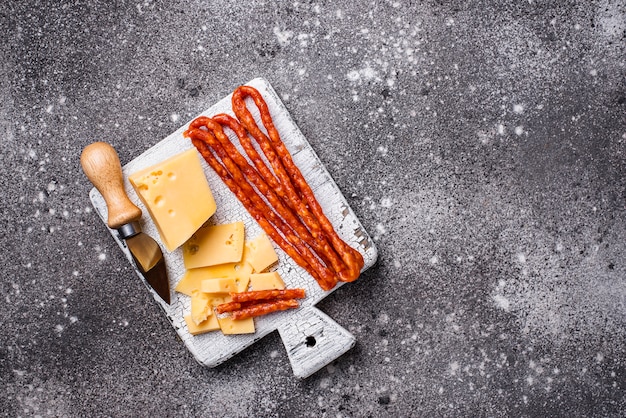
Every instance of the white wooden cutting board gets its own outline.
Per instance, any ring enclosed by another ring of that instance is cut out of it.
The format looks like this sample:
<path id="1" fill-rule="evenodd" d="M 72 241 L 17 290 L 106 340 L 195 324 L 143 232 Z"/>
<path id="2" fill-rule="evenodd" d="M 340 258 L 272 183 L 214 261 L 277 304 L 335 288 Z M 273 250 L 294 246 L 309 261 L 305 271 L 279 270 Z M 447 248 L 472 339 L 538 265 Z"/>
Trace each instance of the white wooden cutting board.
<path id="1" fill-rule="evenodd" d="M 125 187 L 130 199 L 143 210 L 142 229 L 159 242 L 163 250 L 169 278 L 172 298 L 171 305 L 165 304 L 148 285 L 144 282 L 186 346 L 200 364 L 211 367 L 219 365 L 274 330 L 278 330 L 285 347 L 295 375 L 302 378 L 310 375 L 331 362 L 351 348 L 355 342 L 355 337 L 318 309 L 313 306 L 333 291 L 324 292 L 310 275 L 275 245 L 279 258 L 279 263 L 274 269 L 279 272 L 288 288 L 305 288 L 307 296 L 299 309 L 269 314 L 255 319 L 256 333 L 244 335 L 223 335 L 220 330 L 193 337 L 188 331 L 183 317 L 190 312 L 190 298 L 173 290 L 185 272 L 181 248 L 169 254 L 163 246 L 156 228 L 148 213 L 127 179 L 127 175 L 164 160 L 173 155 L 193 147 L 191 141 L 183 136 L 188 123 L 124 166 Z M 360 251 L 365 261 L 363 272 L 375 263 L 378 252 L 372 240 L 358 220 L 335 183 L 295 123 L 271 86 L 265 79 L 258 78 L 246 83 L 258 89 L 267 103 L 277 129 L 283 141 L 314 192 L 325 213 L 339 234 L 347 243 Z M 217 210 L 209 222 L 217 224 L 243 221 L 246 228 L 246 239 L 251 239 L 263 231 L 218 176 L 201 158 L 206 175 L 216 201 Z M 91 201 L 106 227 L 107 209 L 104 200 L 95 187 L 90 193 Z M 232 114 L 230 94 L 201 114 L 211 116 L 221 113 Z M 109 230 L 132 264 L 132 256 L 115 229 Z M 259 126 L 263 129 L 257 108 L 248 97 L 247 103 Z M 225 129 L 232 141 L 242 150 L 234 133 Z M 138 270 L 137 275 L 144 281 Z"/>

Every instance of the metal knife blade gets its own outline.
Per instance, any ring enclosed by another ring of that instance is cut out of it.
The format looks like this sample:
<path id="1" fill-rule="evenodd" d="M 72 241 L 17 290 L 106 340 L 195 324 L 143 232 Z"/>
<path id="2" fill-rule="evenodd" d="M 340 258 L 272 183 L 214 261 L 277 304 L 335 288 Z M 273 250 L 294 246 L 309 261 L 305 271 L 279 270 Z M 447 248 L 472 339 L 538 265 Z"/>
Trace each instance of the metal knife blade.
<path id="1" fill-rule="evenodd" d="M 116 229 L 121 237 L 126 243 L 138 269 L 142 274 L 145 280 L 166 303 L 170 304 L 170 289 L 162 250 L 154 239 L 141 231 L 138 221 L 142 215 L 141 209 L 132 203 L 125 192 L 121 164 L 117 152 L 110 144 L 103 142 L 96 142 L 86 146 L 81 155 L 81 165 L 86 175 L 91 182 L 102 195 L 107 205 L 108 215 L 107 225 L 112 229 Z"/>

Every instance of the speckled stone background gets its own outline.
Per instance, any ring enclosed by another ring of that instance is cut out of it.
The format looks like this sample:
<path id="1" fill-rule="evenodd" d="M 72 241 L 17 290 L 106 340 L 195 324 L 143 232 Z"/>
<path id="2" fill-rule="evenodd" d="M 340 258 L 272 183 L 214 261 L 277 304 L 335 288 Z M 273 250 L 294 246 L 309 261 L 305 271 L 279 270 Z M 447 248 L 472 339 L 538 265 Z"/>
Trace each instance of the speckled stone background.
<path id="1" fill-rule="evenodd" d="M 466 416 L 623 416 L 626 405 L 626 37 L 625 1 L 446 1 L 306 2 L 94 1 L 3 1 L 0 7 L 0 76 L 1 204 L 0 409 L 5 416 L 278 416 L 345 417 Z M 125 164 L 244 82 L 260 76 L 269 80 L 379 247 L 379 262 L 356 282 L 339 289 L 317 306 L 356 336 L 357 347 L 304 382 L 294 378 L 278 335 L 272 334 L 215 370 L 199 366 L 182 344 L 92 209 L 87 195 L 91 187 L 78 165 L 80 152 L 90 141 L 107 140 L 115 146 Z"/>

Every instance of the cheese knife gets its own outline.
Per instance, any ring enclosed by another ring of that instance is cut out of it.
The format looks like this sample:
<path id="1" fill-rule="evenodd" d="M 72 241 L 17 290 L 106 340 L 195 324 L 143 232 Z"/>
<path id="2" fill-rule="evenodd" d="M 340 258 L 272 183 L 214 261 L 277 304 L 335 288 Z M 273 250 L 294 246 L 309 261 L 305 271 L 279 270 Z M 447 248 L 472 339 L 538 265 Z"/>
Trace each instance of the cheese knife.
<path id="1" fill-rule="evenodd" d="M 141 231 L 139 220 L 142 215 L 141 209 L 131 202 L 124 188 L 122 169 L 118 154 L 112 146 L 105 142 L 95 142 L 84 148 L 80 159 L 83 170 L 87 177 L 100 193 L 106 202 L 108 213 L 107 223 L 109 228 L 117 230 L 120 237 L 126 242 L 136 266 L 146 281 L 166 303 L 170 304 L 170 289 L 162 250 L 158 244 L 153 238 Z"/>

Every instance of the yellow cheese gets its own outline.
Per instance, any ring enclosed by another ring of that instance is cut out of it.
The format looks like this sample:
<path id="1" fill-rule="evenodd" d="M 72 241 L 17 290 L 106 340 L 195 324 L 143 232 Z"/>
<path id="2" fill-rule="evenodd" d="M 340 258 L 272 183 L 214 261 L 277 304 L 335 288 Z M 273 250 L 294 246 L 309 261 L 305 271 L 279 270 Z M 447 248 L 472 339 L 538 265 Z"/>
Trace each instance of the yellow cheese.
<path id="1" fill-rule="evenodd" d="M 247 275 L 242 277 L 239 277 L 235 278 L 236 286 L 236 291 L 239 292 L 243 292 L 247 291 L 250 280 L 250 274 Z"/>
<path id="2" fill-rule="evenodd" d="M 207 279 L 202 281 L 200 289 L 201 292 L 210 293 L 224 293 L 237 292 L 237 284 L 235 278 L 219 278 L 215 279 Z"/>
<path id="3" fill-rule="evenodd" d="M 241 262 L 242 263 L 229 263 L 207 267 L 198 268 L 187 270 L 180 281 L 176 284 L 175 291 L 191 296 L 196 291 L 200 291 L 201 281 L 211 278 L 222 278 L 227 277 L 234 278 L 237 283 L 237 291 L 240 291 L 240 283 L 244 282 L 247 289 L 247 281 L 249 276 L 253 269 L 249 264 Z"/>
<path id="4" fill-rule="evenodd" d="M 258 273 L 262 272 L 278 261 L 278 257 L 270 240 L 266 234 L 262 233 L 253 240 L 246 242 L 245 259 L 253 267 L 254 271 Z"/>
<path id="5" fill-rule="evenodd" d="M 205 321 L 210 316 L 213 314 L 212 307 L 210 303 L 211 299 L 207 294 L 199 292 L 195 292 L 191 298 L 191 317 L 195 324 L 198 325 Z"/>
<path id="6" fill-rule="evenodd" d="M 220 328 L 224 334 L 228 335 L 233 334 L 246 334 L 255 332 L 255 327 L 254 323 L 253 318 L 234 320 L 230 317 L 226 317 L 218 318 L 218 321 Z"/>
<path id="7" fill-rule="evenodd" d="M 285 285 L 283 281 L 278 272 L 272 272 L 268 273 L 258 273 L 250 275 L 250 287 L 252 291 L 263 290 L 285 289 Z"/>
<path id="8" fill-rule="evenodd" d="M 196 149 L 190 149 L 155 165 L 130 175 L 129 180 L 132 185 L 149 212 L 157 228 L 161 238 L 167 250 L 171 252 L 190 238 L 216 211 L 216 204 L 204 173 Z"/>
<path id="9" fill-rule="evenodd" d="M 216 330 L 220 329 L 220 325 L 218 319 L 216 315 L 212 315 L 206 320 L 200 324 L 196 324 L 189 314 L 184 317 L 189 331 L 191 335 L 197 335 Z"/>
<path id="10" fill-rule="evenodd" d="M 244 226 L 243 222 L 236 222 L 234 223 L 209 226 L 203 227 L 197 230 L 183 246 L 183 259 L 185 267 L 189 269 L 241 261 L 243 252 L 244 240 Z"/>
<path id="11" fill-rule="evenodd" d="M 232 299 L 230 295 L 225 293 L 217 293 L 213 294 L 206 294 L 209 300 L 209 304 L 211 307 L 215 307 L 221 304 L 228 303 L 232 301 Z"/>

